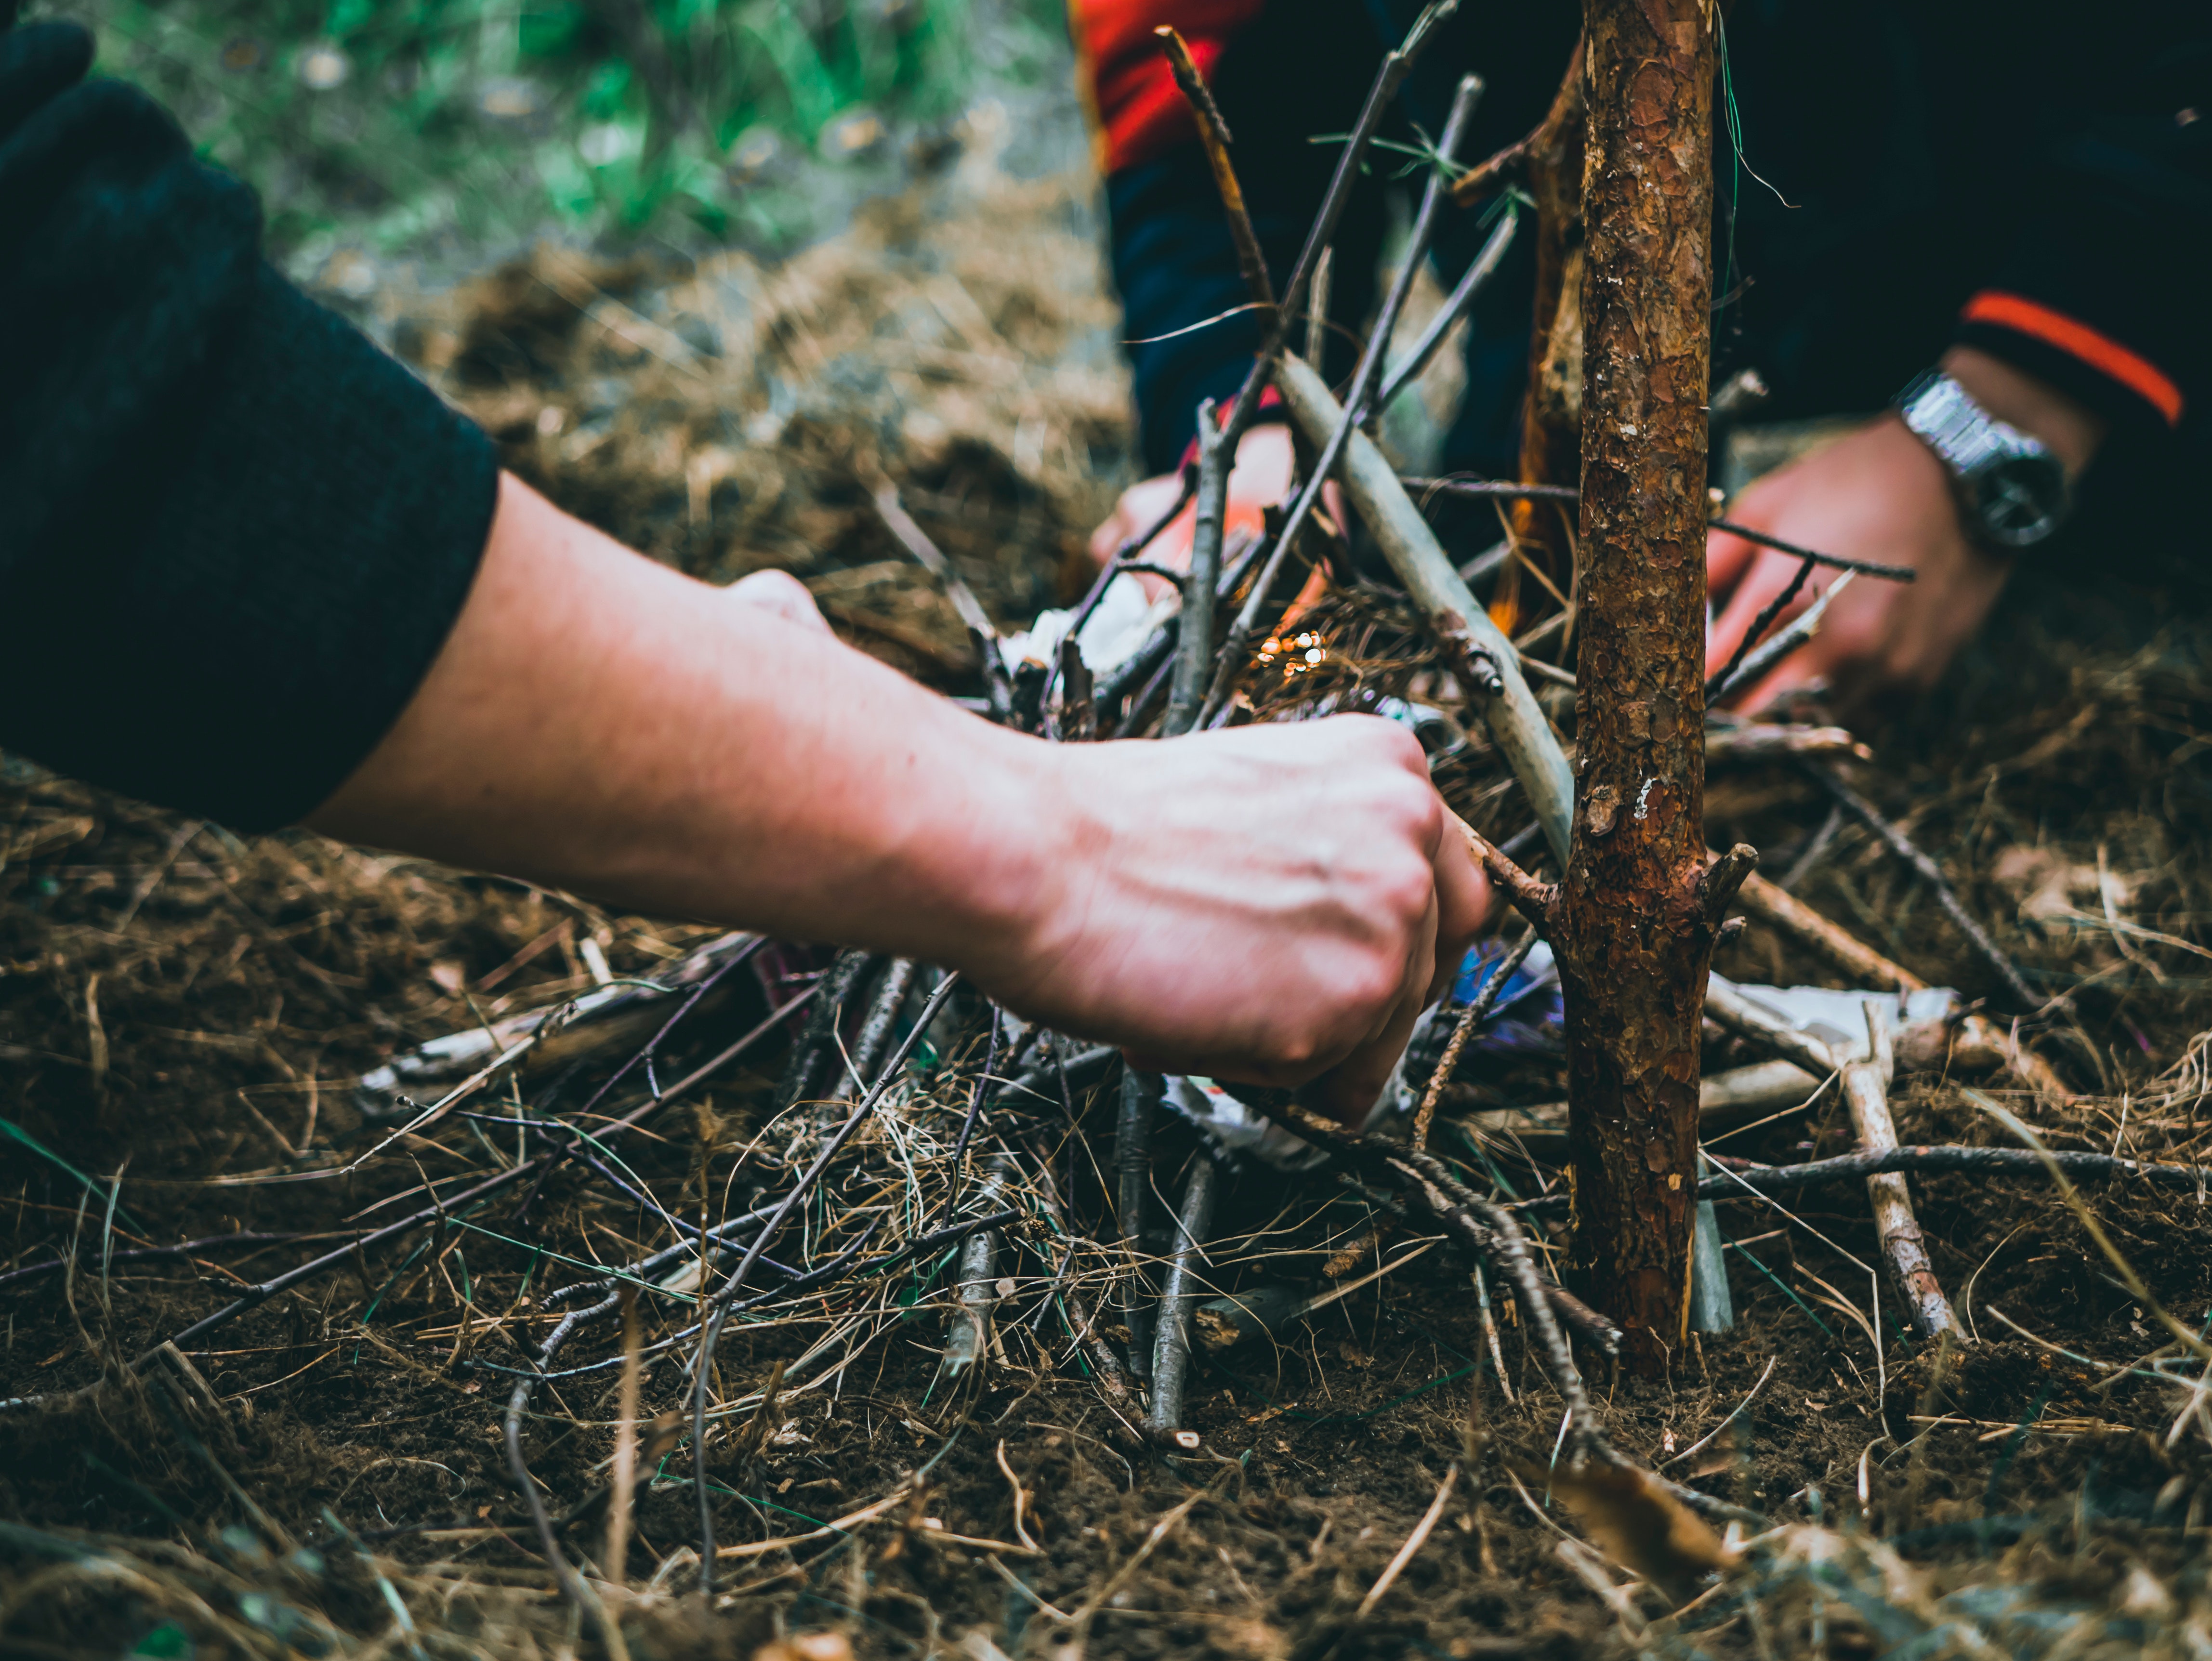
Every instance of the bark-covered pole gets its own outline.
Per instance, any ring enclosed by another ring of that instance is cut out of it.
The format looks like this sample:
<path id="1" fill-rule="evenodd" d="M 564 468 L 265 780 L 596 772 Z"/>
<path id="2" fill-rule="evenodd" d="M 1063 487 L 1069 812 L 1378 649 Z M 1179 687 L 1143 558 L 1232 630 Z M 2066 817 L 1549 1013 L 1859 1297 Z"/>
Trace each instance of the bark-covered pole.
<path id="1" fill-rule="evenodd" d="M 1725 859 L 1708 883 L 1703 820 L 1704 607 L 1714 37 L 1700 0 L 1586 0 L 1586 105 L 1577 806 L 1571 850 L 1552 921 L 1565 994 L 1575 1269 L 1588 1299 L 1626 1329 L 1623 1364 L 1648 1377 L 1662 1373 L 1685 1342 L 1695 1192 L 1701 1006 L 1720 907 L 1742 873 Z"/>

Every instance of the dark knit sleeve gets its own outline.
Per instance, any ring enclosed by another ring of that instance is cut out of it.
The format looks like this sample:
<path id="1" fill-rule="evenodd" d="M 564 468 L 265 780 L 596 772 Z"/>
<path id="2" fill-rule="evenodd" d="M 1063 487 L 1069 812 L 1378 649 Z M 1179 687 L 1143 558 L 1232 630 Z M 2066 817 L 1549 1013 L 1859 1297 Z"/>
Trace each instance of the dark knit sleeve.
<path id="1" fill-rule="evenodd" d="M 296 821 L 328 797 L 388 730 L 428 670 L 467 595 L 489 529 L 498 472 L 489 441 L 394 361 L 289 285 L 261 258 L 258 204 L 240 181 L 196 161 L 174 121 L 136 89 L 85 77 L 91 40 L 75 26 L 46 23 L 0 35 L 0 745 L 73 776 L 252 830 Z"/>
<path id="2" fill-rule="evenodd" d="M 2176 427 L 2212 398 L 2212 319 L 2202 285 L 2212 259 L 2212 38 L 2176 42 L 2117 99 L 2054 145 L 2045 207 L 1961 313 L 1956 338 L 2042 377 L 2120 425 Z"/>

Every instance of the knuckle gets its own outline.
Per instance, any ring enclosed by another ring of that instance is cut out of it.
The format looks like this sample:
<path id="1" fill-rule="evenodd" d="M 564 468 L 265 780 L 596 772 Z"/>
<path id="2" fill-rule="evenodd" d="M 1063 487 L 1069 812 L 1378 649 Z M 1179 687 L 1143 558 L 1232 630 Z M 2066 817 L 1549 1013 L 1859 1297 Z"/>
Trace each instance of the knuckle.
<path id="1" fill-rule="evenodd" d="M 1395 1003 L 1403 975 L 1403 964 L 1380 949 L 1361 954 L 1356 964 L 1346 972 L 1340 987 L 1347 1012 L 1357 1012 L 1361 1016 L 1370 1015 Z"/>

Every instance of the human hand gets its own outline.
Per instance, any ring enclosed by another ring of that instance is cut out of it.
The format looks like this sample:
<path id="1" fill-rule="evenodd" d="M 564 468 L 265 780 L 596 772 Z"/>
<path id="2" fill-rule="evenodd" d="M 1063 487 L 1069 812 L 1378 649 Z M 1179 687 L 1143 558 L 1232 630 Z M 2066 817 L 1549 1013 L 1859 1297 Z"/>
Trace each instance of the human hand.
<path id="1" fill-rule="evenodd" d="M 997 961 L 969 965 L 985 989 L 1024 1015 L 1121 1043 L 1145 1068 L 1281 1086 L 1323 1075 L 1327 1104 L 1347 1123 L 1364 1116 L 1379 1095 L 1422 1009 L 1447 987 L 1469 941 L 1494 912 L 1490 888 L 1431 784 L 1419 745 L 1402 728 L 1372 717 L 1343 716 L 1306 724 L 1257 726 L 1164 742 L 1056 746 L 1048 753 L 1048 834 L 1058 848 L 1028 928 L 1013 934 Z"/>
<path id="2" fill-rule="evenodd" d="M 1731 509 L 1730 519 L 1799 545 L 1852 557 L 1907 566 L 1918 574 L 1910 585 L 1863 576 L 1834 600 L 1814 638 L 1732 703 L 1755 710 L 1791 691 L 1825 683 L 1844 709 L 1887 693 L 1923 691 L 1934 684 L 1988 614 L 2010 572 L 2011 563 L 1967 539 L 1944 468 L 1927 446 L 1892 414 L 1754 483 Z M 2076 474 L 2088 464 L 2103 436 L 2102 423 L 2082 407 L 1997 359 L 1961 347 L 1947 355 L 1942 365 L 1990 414 L 2039 437 Z M 1800 560 L 1717 531 L 1708 538 L 1708 581 L 1717 613 L 1708 644 L 1708 676 L 1724 667 L 1757 616 L 1796 577 Z M 1818 568 L 1776 626 L 1808 607 L 1839 574 Z"/>
<path id="3" fill-rule="evenodd" d="M 1055 745 L 980 721 L 809 624 L 794 584 L 763 577 L 720 592 L 637 557 L 507 477 L 477 582 L 446 646 L 392 730 L 313 818 L 326 833 L 592 895 L 626 909 L 715 921 L 791 939 L 848 943 L 961 969 L 1022 1014 L 1124 1045 L 1158 1066 L 1243 1081 L 1298 1083 L 1335 1066 L 1328 1096 L 1349 1117 L 1372 1104 L 1425 1001 L 1441 989 L 1489 908 L 1488 891 L 1430 784 L 1419 745 L 1404 729 L 1368 716 L 1252 727 L 1158 743 Z"/>
<path id="4" fill-rule="evenodd" d="M 1295 456 L 1288 428 L 1279 422 L 1249 429 L 1240 441 L 1230 477 L 1224 529 L 1225 538 L 1243 530 L 1256 536 L 1262 528 L 1265 508 L 1284 501 L 1290 492 Z M 1174 502 L 1181 490 L 1180 474 L 1170 473 L 1142 480 L 1126 490 L 1112 511 L 1093 532 L 1089 545 L 1093 558 L 1103 566 L 1125 542 L 1149 529 Z M 1189 503 L 1140 556 L 1145 561 L 1182 571 L 1188 569 L 1195 519 L 1195 503 Z M 1149 595 L 1156 599 L 1168 591 L 1168 584 L 1158 576 L 1138 574 Z"/>

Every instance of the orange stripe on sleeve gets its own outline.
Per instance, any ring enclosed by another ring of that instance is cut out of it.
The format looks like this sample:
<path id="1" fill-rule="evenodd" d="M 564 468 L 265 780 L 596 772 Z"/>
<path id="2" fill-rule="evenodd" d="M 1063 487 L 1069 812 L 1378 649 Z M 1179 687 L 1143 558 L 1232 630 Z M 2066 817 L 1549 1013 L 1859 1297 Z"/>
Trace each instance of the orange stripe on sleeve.
<path id="1" fill-rule="evenodd" d="M 1999 290 L 1986 290 L 1974 295 L 1961 311 L 1962 320 L 2003 327 L 2037 339 L 2073 356 L 2135 392 L 2158 411 L 2170 426 L 2179 423 L 2185 403 L 2179 386 L 2154 363 L 2107 336 L 2066 315 L 2025 297 Z"/>

